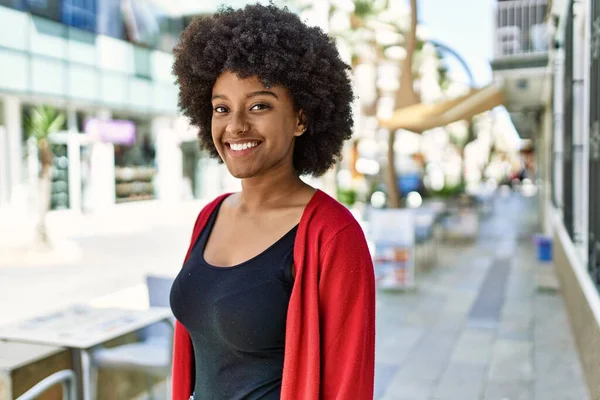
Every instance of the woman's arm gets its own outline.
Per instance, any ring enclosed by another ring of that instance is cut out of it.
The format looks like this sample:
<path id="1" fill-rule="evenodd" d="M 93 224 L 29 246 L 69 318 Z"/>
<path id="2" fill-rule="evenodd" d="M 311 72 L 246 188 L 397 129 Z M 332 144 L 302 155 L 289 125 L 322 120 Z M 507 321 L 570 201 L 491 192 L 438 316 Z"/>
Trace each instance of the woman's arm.
<path id="1" fill-rule="evenodd" d="M 182 325 L 177 320 L 175 330 L 172 369 L 172 400 L 188 400 L 192 393 L 192 389 L 194 381 L 194 360 L 192 344 L 188 333 Z"/>
<path id="2" fill-rule="evenodd" d="M 172 370 L 172 400 L 188 400 L 192 393 L 195 379 L 194 367 L 195 363 L 192 344 L 189 334 L 183 325 L 178 321 L 176 321 L 174 334 L 173 347 Z M 210 204 L 202 210 L 201 210 L 194 224 L 189 246 L 183 263 L 189 258 L 195 242 L 199 235 L 206 218 L 207 208 L 214 207 L 214 205 Z"/>
<path id="3" fill-rule="evenodd" d="M 362 229 L 357 222 L 354 221 L 338 232 L 325 246 L 321 255 L 321 273 L 319 281 L 319 297 L 321 337 L 321 400 L 372 400 L 374 387 L 375 331 L 375 283 L 373 263 Z"/>

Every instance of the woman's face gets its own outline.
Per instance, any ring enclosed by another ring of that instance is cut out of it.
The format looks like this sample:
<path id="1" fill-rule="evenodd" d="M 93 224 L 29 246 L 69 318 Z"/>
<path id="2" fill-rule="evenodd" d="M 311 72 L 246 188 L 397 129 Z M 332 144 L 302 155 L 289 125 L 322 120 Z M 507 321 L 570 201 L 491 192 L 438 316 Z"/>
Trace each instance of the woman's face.
<path id="1" fill-rule="evenodd" d="M 211 126 L 213 141 L 220 156 L 233 176 L 237 178 L 246 178 L 257 177 L 276 170 L 293 170 L 293 159 L 294 137 L 302 135 L 304 128 L 300 111 L 295 110 L 291 96 L 285 87 L 277 85 L 268 88 L 256 77 L 241 79 L 232 72 L 224 72 L 217 78 L 212 91 L 212 102 L 213 110 Z"/>

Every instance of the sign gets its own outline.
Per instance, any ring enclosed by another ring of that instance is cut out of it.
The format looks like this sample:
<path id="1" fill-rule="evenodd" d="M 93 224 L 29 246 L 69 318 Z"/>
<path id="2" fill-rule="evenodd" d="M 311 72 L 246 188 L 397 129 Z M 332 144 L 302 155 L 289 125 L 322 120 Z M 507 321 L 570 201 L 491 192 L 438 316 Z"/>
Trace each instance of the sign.
<path id="1" fill-rule="evenodd" d="M 131 146 L 135 144 L 136 138 L 135 124 L 131 121 L 125 120 L 112 120 L 92 119 L 88 119 L 85 124 L 85 133 L 104 142 L 123 145 Z"/>
<path id="2" fill-rule="evenodd" d="M 384 289 L 395 289 L 412 288 L 415 284 L 415 222 L 414 209 L 372 209 L 369 213 L 369 223 L 370 237 L 373 241 L 375 249 L 374 256 L 374 263 L 377 286 Z"/>

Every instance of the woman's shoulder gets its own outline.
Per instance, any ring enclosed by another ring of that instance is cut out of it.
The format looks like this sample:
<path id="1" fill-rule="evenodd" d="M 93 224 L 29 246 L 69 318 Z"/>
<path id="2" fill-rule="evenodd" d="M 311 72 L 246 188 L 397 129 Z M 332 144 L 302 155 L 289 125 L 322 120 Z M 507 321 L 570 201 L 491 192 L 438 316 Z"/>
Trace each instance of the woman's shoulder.
<path id="1" fill-rule="evenodd" d="M 209 218 L 212 213 L 224 200 L 233 193 L 224 193 L 209 201 L 205 203 L 201 209 L 197 217 L 196 225 L 200 222 Z"/>
<path id="2" fill-rule="evenodd" d="M 310 220 L 310 224 L 314 227 L 321 227 L 332 235 L 350 226 L 360 227 L 354 216 L 348 208 L 326 193 L 322 191 L 318 191 L 315 195 L 315 197 L 309 206 L 311 208 L 307 214 L 307 218 Z"/>

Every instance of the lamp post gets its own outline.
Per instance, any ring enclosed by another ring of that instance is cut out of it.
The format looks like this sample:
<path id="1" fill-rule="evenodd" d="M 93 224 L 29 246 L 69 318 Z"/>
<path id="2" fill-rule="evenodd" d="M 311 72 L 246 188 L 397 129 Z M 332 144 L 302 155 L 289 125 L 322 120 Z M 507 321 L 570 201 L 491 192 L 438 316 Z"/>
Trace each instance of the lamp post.
<path id="1" fill-rule="evenodd" d="M 444 51 L 451 54 L 461 65 L 467 74 L 469 80 L 469 84 L 473 87 L 475 84 L 475 80 L 472 72 L 470 68 L 464 59 L 454 50 L 450 47 L 442 43 L 435 40 L 428 40 L 427 42 L 431 43 L 435 47 Z"/>
<path id="2" fill-rule="evenodd" d="M 466 62 L 459 53 L 450 47 L 442 43 L 435 40 L 430 40 L 427 42 L 431 43 L 434 47 L 450 54 L 459 62 L 465 71 L 469 80 L 469 84 L 473 89 L 475 86 L 475 80 L 472 72 L 470 68 Z M 467 145 L 475 139 L 474 122 L 472 117 L 468 122 L 468 131 L 467 140 L 462 149 L 461 154 L 462 165 L 461 166 L 461 184 L 464 184 L 466 180 L 465 173 L 465 150 Z"/>

